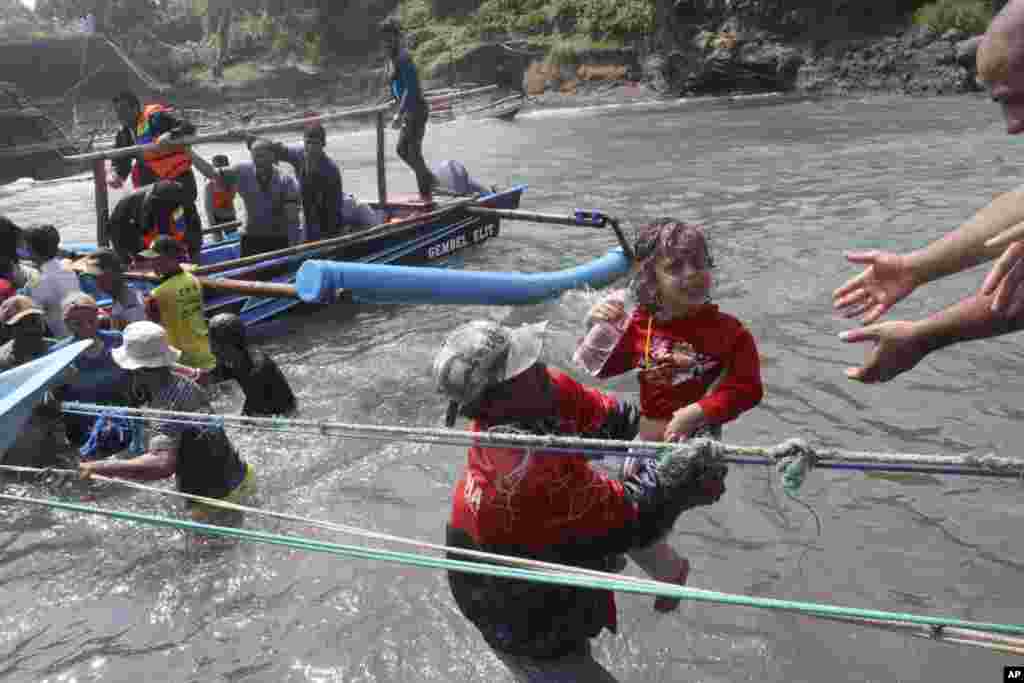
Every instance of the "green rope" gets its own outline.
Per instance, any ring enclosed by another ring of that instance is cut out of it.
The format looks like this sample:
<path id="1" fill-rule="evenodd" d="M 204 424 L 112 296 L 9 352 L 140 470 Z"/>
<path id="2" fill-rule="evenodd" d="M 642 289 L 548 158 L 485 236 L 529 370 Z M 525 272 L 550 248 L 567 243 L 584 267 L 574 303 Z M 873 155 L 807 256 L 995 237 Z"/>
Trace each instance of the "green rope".
<path id="1" fill-rule="evenodd" d="M 159 526 L 236 538 L 350 558 L 381 561 L 426 568 L 442 569 L 550 584 L 670 597 L 706 602 L 801 613 L 812 616 L 898 621 L 922 626 L 959 628 L 1013 635 L 1024 635 L 1024 625 L 990 623 L 839 606 L 769 598 L 758 598 L 667 584 L 656 586 L 641 585 L 617 578 L 600 579 L 568 574 L 558 574 L 395 551 L 372 549 L 244 529 L 226 527 L 71 503 L 0 494 L 0 499 L 38 505 Z"/>

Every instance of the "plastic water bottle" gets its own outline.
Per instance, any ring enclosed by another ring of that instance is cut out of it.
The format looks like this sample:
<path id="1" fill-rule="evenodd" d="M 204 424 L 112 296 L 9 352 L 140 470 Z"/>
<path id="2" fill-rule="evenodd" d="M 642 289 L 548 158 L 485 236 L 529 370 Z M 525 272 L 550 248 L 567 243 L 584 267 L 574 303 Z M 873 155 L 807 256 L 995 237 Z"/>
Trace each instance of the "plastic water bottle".
<path id="1" fill-rule="evenodd" d="M 608 300 L 617 300 L 627 309 L 624 316 L 613 322 L 609 322 L 601 320 L 595 321 L 574 353 L 573 361 L 584 368 L 593 376 L 598 376 L 602 369 L 616 349 L 625 333 L 630 315 L 630 303 L 627 289 L 611 295 Z"/>

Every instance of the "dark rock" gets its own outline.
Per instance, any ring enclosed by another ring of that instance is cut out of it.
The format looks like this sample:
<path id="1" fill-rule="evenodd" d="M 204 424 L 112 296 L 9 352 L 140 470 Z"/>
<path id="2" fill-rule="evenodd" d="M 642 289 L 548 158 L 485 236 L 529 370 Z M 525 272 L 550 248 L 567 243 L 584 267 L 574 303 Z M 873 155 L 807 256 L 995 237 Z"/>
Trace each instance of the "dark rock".
<path id="1" fill-rule="evenodd" d="M 976 53 L 982 37 L 979 35 L 958 42 L 955 47 L 955 57 L 956 63 L 963 67 L 973 71 L 976 67 Z"/>
<path id="2" fill-rule="evenodd" d="M 956 43 L 967 38 L 968 34 L 962 31 L 955 29 L 949 29 L 942 35 L 942 39 L 951 43 Z"/>

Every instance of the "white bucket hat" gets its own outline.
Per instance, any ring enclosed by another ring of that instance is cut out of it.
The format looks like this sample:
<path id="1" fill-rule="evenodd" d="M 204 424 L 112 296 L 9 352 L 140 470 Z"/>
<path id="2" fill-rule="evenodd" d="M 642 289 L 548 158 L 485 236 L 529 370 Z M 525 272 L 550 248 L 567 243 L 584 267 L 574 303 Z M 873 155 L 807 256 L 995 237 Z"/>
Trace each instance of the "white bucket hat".
<path id="1" fill-rule="evenodd" d="M 542 350 L 547 321 L 513 329 L 491 321 L 477 320 L 458 327 L 449 334 L 434 360 L 433 375 L 438 391 L 457 404 L 467 404 L 480 397 L 488 387 L 517 376 L 537 362 Z"/>
<path id="2" fill-rule="evenodd" d="M 144 368 L 156 368 L 170 366 L 180 358 L 181 351 L 169 345 L 167 333 L 160 325 L 147 321 L 140 321 L 128 325 L 123 332 L 123 345 L 112 350 L 113 359 L 120 367 L 129 370 Z"/>

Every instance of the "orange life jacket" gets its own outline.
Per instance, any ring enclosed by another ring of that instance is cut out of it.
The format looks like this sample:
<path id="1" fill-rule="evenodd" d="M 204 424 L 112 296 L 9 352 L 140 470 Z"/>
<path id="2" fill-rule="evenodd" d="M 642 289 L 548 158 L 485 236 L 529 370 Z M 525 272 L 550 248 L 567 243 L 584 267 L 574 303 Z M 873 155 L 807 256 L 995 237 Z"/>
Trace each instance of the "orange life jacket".
<path id="1" fill-rule="evenodd" d="M 143 235 L 143 243 L 145 248 L 149 248 L 159 235 L 166 234 L 171 236 L 183 246 L 186 246 L 186 230 L 188 222 L 186 213 L 184 207 L 179 206 L 173 210 L 166 221 L 155 221 L 146 231 Z"/>
<path id="2" fill-rule="evenodd" d="M 173 179 L 181 175 L 191 168 L 191 156 L 184 146 L 176 146 L 164 150 L 144 153 L 143 158 L 146 165 L 161 179 Z M 171 113 L 171 109 L 159 104 L 150 104 L 145 107 L 140 114 L 136 124 L 135 135 L 136 144 L 141 145 L 155 142 L 157 137 L 153 130 L 151 118 L 154 114 L 162 112 Z"/>
<path id="3" fill-rule="evenodd" d="M 234 213 L 234 200 L 237 193 L 235 190 L 230 190 L 220 189 L 215 187 L 212 191 L 212 203 L 213 207 L 217 212 Z"/>

